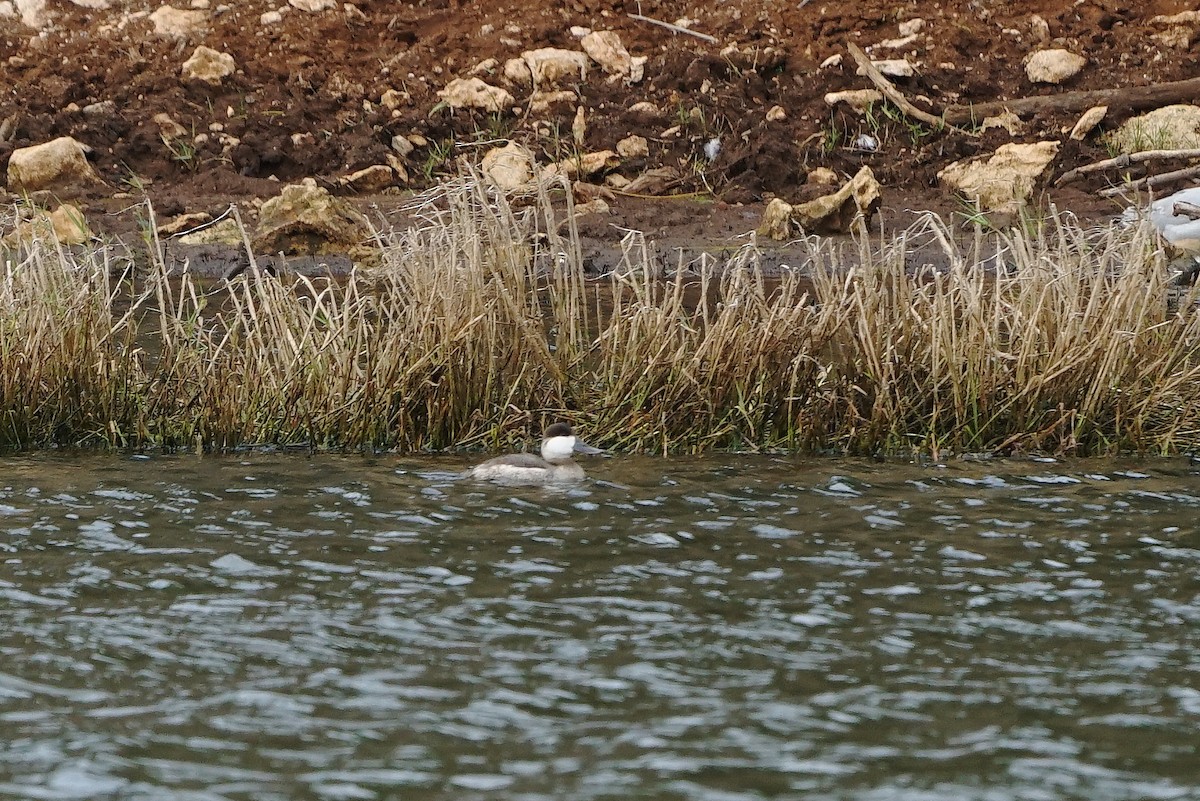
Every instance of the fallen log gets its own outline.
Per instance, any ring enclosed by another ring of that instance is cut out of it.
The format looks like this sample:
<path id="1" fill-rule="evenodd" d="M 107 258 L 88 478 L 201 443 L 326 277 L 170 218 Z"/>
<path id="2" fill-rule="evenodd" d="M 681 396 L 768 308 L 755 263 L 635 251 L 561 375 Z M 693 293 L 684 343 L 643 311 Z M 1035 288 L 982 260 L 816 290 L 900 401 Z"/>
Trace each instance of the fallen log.
<path id="1" fill-rule="evenodd" d="M 943 116 L 946 122 L 953 125 L 980 123 L 987 117 L 996 115 L 1007 109 L 1019 117 L 1045 110 L 1076 113 L 1097 105 L 1106 105 L 1113 109 L 1139 111 L 1176 103 L 1193 101 L 1200 93 L 1200 77 L 1180 81 L 1143 86 L 1072 92 L 1051 95 L 1026 97 L 1010 100 L 951 106 L 944 111 Z"/>

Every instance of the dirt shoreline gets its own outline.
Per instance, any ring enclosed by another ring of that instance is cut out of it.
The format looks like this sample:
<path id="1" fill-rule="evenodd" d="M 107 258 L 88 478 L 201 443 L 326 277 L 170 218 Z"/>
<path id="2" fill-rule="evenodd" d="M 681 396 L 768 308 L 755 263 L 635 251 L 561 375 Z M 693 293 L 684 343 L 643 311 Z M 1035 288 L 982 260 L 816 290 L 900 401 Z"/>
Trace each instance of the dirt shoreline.
<path id="1" fill-rule="evenodd" d="M 594 152 L 613 151 L 632 136 L 645 140 L 645 149 L 628 149 L 584 182 L 614 189 L 652 170 L 671 170 L 663 198 L 616 196 L 608 213 L 582 219 L 584 242 L 601 268 L 626 230 L 640 230 L 668 252 L 726 252 L 760 224 L 763 206 L 775 196 L 794 204 L 824 190 L 805 181 L 819 167 L 844 178 L 869 165 L 882 185 L 883 202 L 873 230 L 902 230 L 924 209 L 947 216 L 963 210 L 963 202 L 938 182 L 938 173 L 954 161 L 985 156 L 1006 142 L 1060 141 L 1060 149 L 1034 200 L 1093 220 L 1119 213 L 1122 202 L 1098 198 L 1096 190 L 1133 174 L 1096 174 L 1061 188 L 1047 188 L 1055 176 L 1109 155 L 1102 136 L 1130 115 L 1114 107 L 1094 134 L 1079 142 L 1065 136 L 1079 115 L 1049 109 L 1028 113 L 1014 133 L 997 127 L 966 134 L 919 125 L 881 104 L 864 113 L 825 102 L 829 92 L 871 87 L 846 52 L 852 42 L 879 58 L 905 59 L 914 74 L 894 79 L 903 95 L 927 110 L 1121 86 L 1149 86 L 1193 77 L 1200 18 L 1167 24 L 1163 18 L 1195 10 L 1185 0 L 1148 0 L 1137 5 L 1110 0 L 915 0 L 900 7 L 885 0 L 792 3 L 746 0 L 688 6 L 652 0 L 577 0 L 564 4 L 513 4 L 505 0 L 429 0 L 397 6 L 383 0 L 214 3 L 191 0 L 187 27 L 164 30 L 159 17 L 166 7 L 142 0 L 33 0 L 20 6 L 0 0 L 0 138 L 0 170 L 15 150 L 66 135 L 86 145 L 100 183 L 56 188 L 34 200 L 75 202 L 98 234 L 129 235 L 138 228 L 127 209 L 148 198 L 161 221 L 186 213 L 218 214 L 235 201 L 252 226 L 256 204 L 279 193 L 281 186 L 309 177 L 371 214 L 389 214 L 405 197 L 455 173 L 459 159 L 477 160 L 494 145 L 511 140 L 527 146 L 543 165 Z M 538 87 L 505 77 L 507 62 L 542 47 L 579 51 L 584 30 L 612 32 L 640 66 L 642 76 L 608 74 L 596 64 Z M 511 92 L 513 103 L 494 113 L 448 105 L 443 91 L 452 80 L 477 76 Z M 1086 62 L 1079 73 L 1057 84 L 1033 83 L 1022 65 L 1034 51 L 1055 48 L 1079 54 Z M 185 77 L 182 66 L 201 45 L 233 58 L 233 72 L 212 83 Z M 391 185 L 357 188 L 348 176 L 376 166 Z M 759 243 L 781 263 L 794 256 L 786 244 Z M 876 142 L 870 149 L 854 145 L 865 134 Z"/>

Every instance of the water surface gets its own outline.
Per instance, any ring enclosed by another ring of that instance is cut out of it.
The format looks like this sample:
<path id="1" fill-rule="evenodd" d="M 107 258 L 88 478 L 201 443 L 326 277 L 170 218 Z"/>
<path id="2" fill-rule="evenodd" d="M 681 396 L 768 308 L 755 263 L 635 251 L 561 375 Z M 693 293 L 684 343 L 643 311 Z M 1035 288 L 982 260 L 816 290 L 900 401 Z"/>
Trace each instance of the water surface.
<path id="1" fill-rule="evenodd" d="M 461 459 L 257 455 L 239 457 L 21 456 L 0 461 L 0 799 L 439 799 L 598 799 L 1192 799 L 1200 797 L 1200 534 L 1200 470 L 1185 460 L 1067 462 L 1020 460 L 918 465 L 820 459 L 749 457 L 672 460 L 626 457 L 589 461 L 590 481 L 566 490 L 501 488 L 460 480 Z"/>

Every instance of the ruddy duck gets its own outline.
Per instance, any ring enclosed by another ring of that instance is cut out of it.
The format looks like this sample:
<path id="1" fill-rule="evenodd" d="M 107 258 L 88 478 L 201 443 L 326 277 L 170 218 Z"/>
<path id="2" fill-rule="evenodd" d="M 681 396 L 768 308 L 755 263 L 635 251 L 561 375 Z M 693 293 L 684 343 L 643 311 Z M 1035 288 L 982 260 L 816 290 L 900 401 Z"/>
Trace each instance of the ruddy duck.
<path id="1" fill-rule="evenodd" d="M 495 481 L 506 484 L 533 485 L 579 481 L 585 478 L 584 470 L 571 459 L 572 453 L 597 454 L 603 451 L 577 439 L 568 423 L 553 423 L 544 432 L 540 456 L 528 453 L 513 454 L 494 458 L 475 466 L 468 474 L 474 479 Z"/>

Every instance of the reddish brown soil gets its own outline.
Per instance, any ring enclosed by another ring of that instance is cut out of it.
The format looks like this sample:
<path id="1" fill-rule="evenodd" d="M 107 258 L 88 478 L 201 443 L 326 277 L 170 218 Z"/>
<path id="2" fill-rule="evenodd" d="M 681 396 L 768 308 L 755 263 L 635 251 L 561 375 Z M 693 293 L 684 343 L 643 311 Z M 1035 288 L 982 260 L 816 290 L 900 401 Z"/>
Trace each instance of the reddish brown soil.
<path id="1" fill-rule="evenodd" d="M 93 148 L 92 159 L 109 186 L 89 189 L 80 198 L 94 227 L 105 227 L 103 212 L 127 205 L 145 189 L 161 217 L 192 211 L 218 212 L 231 200 L 276 195 L 279 184 L 313 176 L 329 186 L 340 175 L 385 161 L 393 135 L 419 134 L 431 143 L 406 157 L 413 189 L 454 168 L 435 148 L 454 141 L 459 154 L 482 153 L 482 141 L 512 136 L 550 160 L 562 155 L 561 141 L 569 139 L 574 103 L 535 120 L 525 115 L 453 112 L 440 105 L 435 91 L 489 57 L 502 62 L 533 46 L 579 47 L 570 26 L 617 30 L 630 54 L 648 56 L 645 80 L 632 86 L 606 81 L 598 68 L 575 87 L 588 114 L 585 150 L 608 149 L 631 133 L 650 139 L 650 156 L 618 168 L 628 178 L 656 165 L 684 166 L 686 178 L 672 192 L 711 192 L 718 202 L 616 200 L 614 216 L 590 224 L 597 237 L 624 225 L 667 236 L 728 236 L 755 227 L 763 200 L 775 195 L 795 200 L 809 170 L 826 165 L 844 176 L 869 163 L 884 188 L 884 216 L 912 208 L 954 209 L 956 202 L 937 186 L 936 172 L 953 160 L 989 152 L 1012 137 L 995 129 L 975 138 L 942 131 L 913 138 L 899 121 L 872 128 L 858 114 L 829 110 L 822 98 L 829 91 L 869 87 L 845 52 L 847 40 L 865 47 L 899 35 L 897 23 L 920 16 L 926 24 L 917 41 L 902 51 L 919 64 L 917 76 L 897 82 L 902 91 L 935 112 L 951 104 L 1179 80 L 1197 75 L 1195 49 L 1165 49 L 1153 44 L 1151 18 L 1192 8 L 1185 0 L 736 0 L 688 4 L 658 0 L 572 0 L 552 3 L 511 0 L 354 0 L 353 6 L 315 14 L 288 8 L 280 24 L 262 25 L 259 15 L 278 6 L 265 0 L 232 0 L 223 10 L 214 3 L 207 30 L 183 42 L 155 36 L 145 16 L 117 26 L 123 14 L 157 8 L 140 0 L 99 11 L 51 0 L 54 25 L 39 35 L 11 17 L 0 17 L 0 119 L 21 114 L 15 136 L 0 146 L 0 169 L 13 149 L 69 134 Z M 1088 58 L 1086 69 L 1062 86 L 1034 86 L 1025 77 L 1021 59 L 1039 46 L 1066 47 Z M 1021 140 L 1064 138 L 1055 173 L 1108 155 L 1095 137 L 1079 144 L 1062 136 L 1077 116 L 1047 114 L 1031 118 Z M 165 148 L 153 116 L 164 111 L 190 132 L 206 132 L 216 122 L 241 142 L 224 155 L 215 136 L 185 160 Z M 198 43 L 232 54 L 239 70 L 218 88 L 181 82 L 179 68 Z M 1057 203 L 1088 213 L 1108 208 L 1093 196 L 1102 176 L 1057 192 Z M 636 13 L 666 21 L 690 17 L 693 29 L 715 37 L 715 45 L 629 18 Z M 869 154 L 845 147 L 860 131 L 880 134 L 880 150 Z M 406 91 L 411 99 L 393 115 L 378 102 L 387 89 Z M 1047 22 L 1051 41 L 1040 46 L 1033 34 L 1033 14 Z M 662 109 L 659 117 L 633 114 L 628 107 L 645 99 Z M 704 143 L 719 136 L 723 147 L 711 164 L 703 155 Z M 84 114 L 82 106 L 113 100 L 108 112 Z M 844 53 L 842 66 L 820 68 L 826 57 Z M 778 104 L 787 118 L 768 122 L 767 110 Z M 663 139 L 662 131 L 681 122 L 682 136 Z M 1109 128 L 1123 119 L 1118 110 L 1103 123 Z"/>

